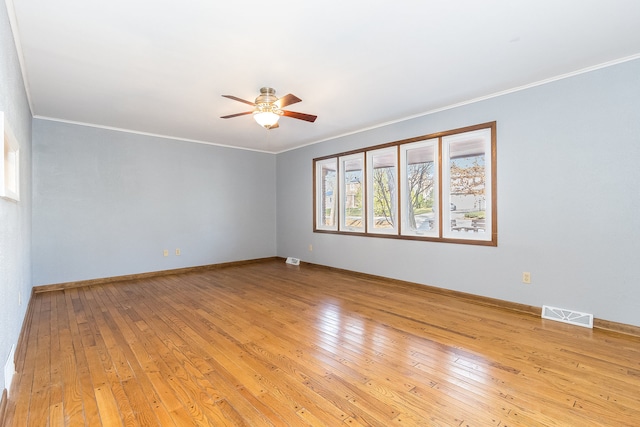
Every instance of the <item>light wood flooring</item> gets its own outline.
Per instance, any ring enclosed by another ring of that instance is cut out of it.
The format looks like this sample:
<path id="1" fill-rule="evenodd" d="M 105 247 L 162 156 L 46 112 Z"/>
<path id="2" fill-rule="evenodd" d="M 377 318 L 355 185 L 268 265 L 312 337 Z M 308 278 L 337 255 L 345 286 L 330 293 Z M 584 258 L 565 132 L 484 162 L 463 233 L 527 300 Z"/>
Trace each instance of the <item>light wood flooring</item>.
<path id="1" fill-rule="evenodd" d="M 311 265 L 287 266 L 280 260 L 205 271 L 35 294 L 25 357 L 19 361 L 7 410 L 7 426 L 310 426 L 640 426 L 640 338 L 568 325 L 443 295 L 421 286 L 356 275 Z"/>

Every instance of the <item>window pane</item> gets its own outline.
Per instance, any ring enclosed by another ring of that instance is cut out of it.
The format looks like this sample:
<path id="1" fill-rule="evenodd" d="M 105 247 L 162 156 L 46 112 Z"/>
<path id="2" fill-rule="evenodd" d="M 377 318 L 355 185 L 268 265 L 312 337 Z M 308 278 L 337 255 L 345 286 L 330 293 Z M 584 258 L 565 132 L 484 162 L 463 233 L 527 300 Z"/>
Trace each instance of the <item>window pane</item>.
<path id="1" fill-rule="evenodd" d="M 317 209 L 316 214 L 316 228 L 328 230 L 337 230 L 337 158 L 316 162 L 316 205 Z"/>
<path id="2" fill-rule="evenodd" d="M 438 175 L 437 162 L 438 140 L 434 139 L 410 144 L 401 145 L 402 172 L 401 180 L 402 214 L 403 218 L 402 235 L 429 235 L 438 236 L 439 217 L 438 212 Z"/>
<path id="3" fill-rule="evenodd" d="M 367 152 L 368 182 L 368 231 L 378 233 L 388 233 L 397 234 L 397 146 L 385 149 L 372 151 Z"/>
<path id="4" fill-rule="evenodd" d="M 342 157 L 340 159 L 341 193 L 340 201 L 341 205 L 340 212 L 341 212 L 340 229 L 348 231 L 364 231 L 364 173 L 363 168 L 364 160 L 364 154 L 360 153 L 355 155 Z"/>
<path id="5" fill-rule="evenodd" d="M 13 134 L 4 120 L 4 113 L 0 111 L 0 197 L 19 201 L 19 191 L 20 193 L 19 179 L 20 173 L 19 168 L 20 164 L 19 155 L 19 145 Z"/>
<path id="6" fill-rule="evenodd" d="M 483 129 L 477 131 L 467 132 L 443 138 L 443 149 L 446 155 L 442 162 L 447 165 L 446 172 L 446 194 L 449 203 L 448 220 L 445 226 L 446 236 L 458 238 L 478 240 L 491 240 L 490 221 L 491 215 L 490 211 L 491 189 L 490 175 L 491 129 Z"/>

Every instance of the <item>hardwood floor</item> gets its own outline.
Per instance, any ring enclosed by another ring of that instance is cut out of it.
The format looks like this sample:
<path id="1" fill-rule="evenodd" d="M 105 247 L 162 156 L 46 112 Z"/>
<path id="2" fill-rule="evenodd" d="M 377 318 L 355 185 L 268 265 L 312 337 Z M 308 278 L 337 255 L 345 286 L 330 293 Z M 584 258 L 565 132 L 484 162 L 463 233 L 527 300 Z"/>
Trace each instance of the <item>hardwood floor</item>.
<path id="1" fill-rule="evenodd" d="M 309 265 L 294 268 L 279 260 L 236 267 L 35 294 L 30 327 L 26 340 L 26 357 L 19 361 L 7 410 L 7 426 L 184 426 L 188 425 L 245 426 L 403 426 L 637 426 L 640 422 L 640 338 L 567 325 L 442 295 L 420 286 L 365 277 Z"/>

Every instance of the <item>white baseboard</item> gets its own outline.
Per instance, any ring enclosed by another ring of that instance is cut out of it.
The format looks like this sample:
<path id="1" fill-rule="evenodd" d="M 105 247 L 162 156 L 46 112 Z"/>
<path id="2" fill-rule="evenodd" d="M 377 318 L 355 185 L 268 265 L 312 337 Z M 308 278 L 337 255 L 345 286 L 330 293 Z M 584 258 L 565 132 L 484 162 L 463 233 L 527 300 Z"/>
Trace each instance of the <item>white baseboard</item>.
<path id="1" fill-rule="evenodd" d="M 9 355 L 4 367 L 4 376 L 5 382 L 4 387 L 7 391 L 7 395 L 11 394 L 10 393 L 11 384 L 15 370 L 15 365 L 14 361 L 15 355 L 15 343 L 11 348 Z"/>

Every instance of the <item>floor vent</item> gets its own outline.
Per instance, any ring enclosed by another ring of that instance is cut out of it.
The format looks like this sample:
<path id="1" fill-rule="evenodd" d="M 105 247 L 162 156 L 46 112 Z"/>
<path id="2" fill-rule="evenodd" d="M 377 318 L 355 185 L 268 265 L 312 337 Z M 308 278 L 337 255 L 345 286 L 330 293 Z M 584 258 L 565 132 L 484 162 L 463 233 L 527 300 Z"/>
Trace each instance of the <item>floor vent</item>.
<path id="1" fill-rule="evenodd" d="M 542 318 L 571 324 L 589 328 L 593 328 L 593 315 L 588 313 L 583 313 L 571 310 L 554 307 L 543 305 L 541 314 Z"/>

